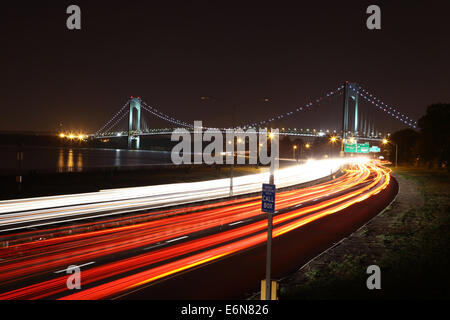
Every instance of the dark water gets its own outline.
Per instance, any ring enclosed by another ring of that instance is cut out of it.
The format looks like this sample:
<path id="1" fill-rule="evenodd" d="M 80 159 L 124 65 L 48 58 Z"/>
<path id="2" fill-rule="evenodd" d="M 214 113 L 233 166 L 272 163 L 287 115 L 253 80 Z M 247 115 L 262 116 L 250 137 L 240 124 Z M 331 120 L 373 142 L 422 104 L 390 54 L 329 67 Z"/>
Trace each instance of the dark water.
<path id="1" fill-rule="evenodd" d="M 151 165 L 166 164 L 171 163 L 170 152 L 142 150 L 110 149 L 76 148 L 46 147 L 20 147 L 0 146 L 0 171 L 4 173 L 11 172 L 21 169 L 24 170 L 29 170 L 57 172 L 79 172 L 97 168 L 126 167 L 143 167 Z M 22 162 L 20 160 L 20 153 L 22 153 Z"/>

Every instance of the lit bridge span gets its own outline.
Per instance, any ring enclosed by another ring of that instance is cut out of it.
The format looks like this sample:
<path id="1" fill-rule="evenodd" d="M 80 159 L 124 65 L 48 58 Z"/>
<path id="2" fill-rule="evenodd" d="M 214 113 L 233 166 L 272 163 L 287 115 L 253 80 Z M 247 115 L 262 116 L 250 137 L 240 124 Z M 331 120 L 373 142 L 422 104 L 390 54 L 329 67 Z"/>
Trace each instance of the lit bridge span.
<path id="1" fill-rule="evenodd" d="M 377 110 L 411 128 L 416 128 L 416 121 L 383 102 L 372 94 L 357 84 L 347 82 L 334 90 L 330 91 L 325 95 L 291 111 L 276 115 L 261 121 L 243 125 L 239 127 L 221 128 L 215 128 L 203 127 L 202 129 L 208 129 L 212 132 L 224 132 L 229 129 L 234 129 L 234 133 L 238 134 L 250 129 L 258 131 L 265 129 L 272 130 L 274 122 L 291 117 L 296 114 L 307 111 L 320 104 L 324 100 L 332 97 L 343 96 L 343 111 L 338 126 L 342 130 L 331 130 L 292 128 L 278 128 L 278 134 L 284 136 L 318 137 L 325 136 L 334 136 L 344 141 L 349 138 L 355 138 L 359 140 L 380 141 L 387 135 L 375 128 L 374 122 L 370 116 L 361 117 L 359 103 L 361 97 Z M 128 137 L 128 148 L 140 148 L 140 137 L 145 136 L 170 135 L 177 128 L 182 128 L 194 133 L 194 125 L 170 116 L 149 105 L 138 97 L 130 97 L 123 107 L 95 133 L 88 135 L 89 139 L 111 139 L 123 137 Z M 143 113 L 163 120 L 171 124 L 171 127 L 161 128 L 142 128 Z M 120 122 L 128 118 L 126 129 L 119 126 Z"/>

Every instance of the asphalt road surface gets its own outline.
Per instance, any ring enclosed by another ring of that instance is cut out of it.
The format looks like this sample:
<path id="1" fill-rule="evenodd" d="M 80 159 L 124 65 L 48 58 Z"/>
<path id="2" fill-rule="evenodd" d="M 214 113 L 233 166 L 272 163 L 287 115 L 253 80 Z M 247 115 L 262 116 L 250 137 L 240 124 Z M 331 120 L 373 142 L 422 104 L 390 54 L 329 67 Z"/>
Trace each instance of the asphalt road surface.
<path id="1" fill-rule="evenodd" d="M 193 204 L 178 208 L 155 210 L 124 216 L 117 216 L 76 222 L 71 225 L 52 225 L 32 230 L 9 231 L 0 236 L 0 299 L 205 299 L 242 298 L 247 293 L 258 288 L 260 280 L 264 278 L 267 231 L 267 217 L 261 213 L 261 196 L 249 196 L 231 200 L 223 200 L 206 204 Z M 293 271 L 313 256 L 353 231 L 384 208 L 393 198 L 397 191 L 397 184 L 390 178 L 390 171 L 375 162 L 361 161 L 348 167 L 345 173 L 335 179 L 305 188 L 278 192 L 276 196 L 276 212 L 274 217 L 273 244 L 273 273 L 275 278 Z M 81 268 L 81 289 L 68 290 L 66 281 L 70 275 L 67 270 L 72 264 Z"/>

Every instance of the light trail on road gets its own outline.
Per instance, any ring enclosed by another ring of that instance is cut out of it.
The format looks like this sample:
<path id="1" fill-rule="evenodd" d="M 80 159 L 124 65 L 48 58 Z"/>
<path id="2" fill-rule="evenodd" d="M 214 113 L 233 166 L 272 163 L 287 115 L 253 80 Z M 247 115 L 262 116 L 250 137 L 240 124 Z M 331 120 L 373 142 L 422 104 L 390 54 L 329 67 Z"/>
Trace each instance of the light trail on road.
<path id="1" fill-rule="evenodd" d="M 121 214 L 133 211 L 160 208 L 169 206 L 185 204 L 228 197 L 230 180 L 227 178 L 197 182 L 157 185 L 145 187 L 121 188 L 89 193 L 22 199 L 0 201 L 0 231 L 8 231 L 22 229 L 31 225 L 36 226 L 48 225 L 63 221 L 78 221 L 83 219 Z M 352 163 L 356 159 L 345 159 L 311 160 L 304 164 L 277 170 L 275 177 L 275 182 L 278 188 L 287 187 L 323 178 L 339 170 L 341 166 Z M 233 178 L 233 194 L 237 196 L 253 193 L 260 192 L 261 184 L 269 180 L 269 172 L 255 174 Z"/>
<path id="2" fill-rule="evenodd" d="M 112 298 L 150 285 L 154 282 L 264 243 L 267 238 L 267 221 L 261 211 L 261 197 L 249 197 L 241 199 L 220 201 L 216 203 L 139 214 L 70 226 L 79 233 L 69 235 L 66 227 L 57 227 L 33 231 L 18 232 L 0 237 L 0 241 L 9 241 L 7 247 L 0 250 L 0 283 L 0 299 L 40 299 L 44 298 L 83 299 L 97 299 Z M 277 193 L 273 236 L 278 237 L 306 224 L 331 214 L 336 214 L 354 204 L 365 200 L 386 188 L 390 181 L 390 171 L 372 162 L 361 162 L 338 178 L 310 187 Z M 68 275 L 60 273 L 70 265 L 84 265 L 82 273 L 82 290 L 74 292 L 67 289 L 66 282 Z M 98 226 L 99 230 L 89 230 L 92 225 Z"/>

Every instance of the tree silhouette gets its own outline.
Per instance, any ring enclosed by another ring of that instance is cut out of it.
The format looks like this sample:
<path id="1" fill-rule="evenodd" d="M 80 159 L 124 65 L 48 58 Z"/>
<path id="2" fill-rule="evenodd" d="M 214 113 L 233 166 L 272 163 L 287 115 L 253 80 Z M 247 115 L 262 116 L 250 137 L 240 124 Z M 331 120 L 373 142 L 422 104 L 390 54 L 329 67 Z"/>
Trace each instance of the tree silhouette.
<path id="1" fill-rule="evenodd" d="M 410 129 L 405 129 L 396 132 L 391 135 L 391 139 L 394 143 L 398 145 L 398 163 L 410 163 L 414 161 L 420 154 L 419 148 L 417 148 L 419 140 L 420 135 L 417 131 Z M 394 151 L 395 153 L 395 146 L 388 145 L 391 149 L 390 151 L 391 159 L 395 156 Z"/>
<path id="2" fill-rule="evenodd" d="M 440 166 L 445 165 L 448 169 L 448 164 L 450 153 L 450 104 L 438 103 L 429 106 L 425 115 L 419 119 L 418 124 L 421 135 L 419 143 L 419 149 L 423 159 L 430 164 L 434 162 L 438 162 Z"/>

